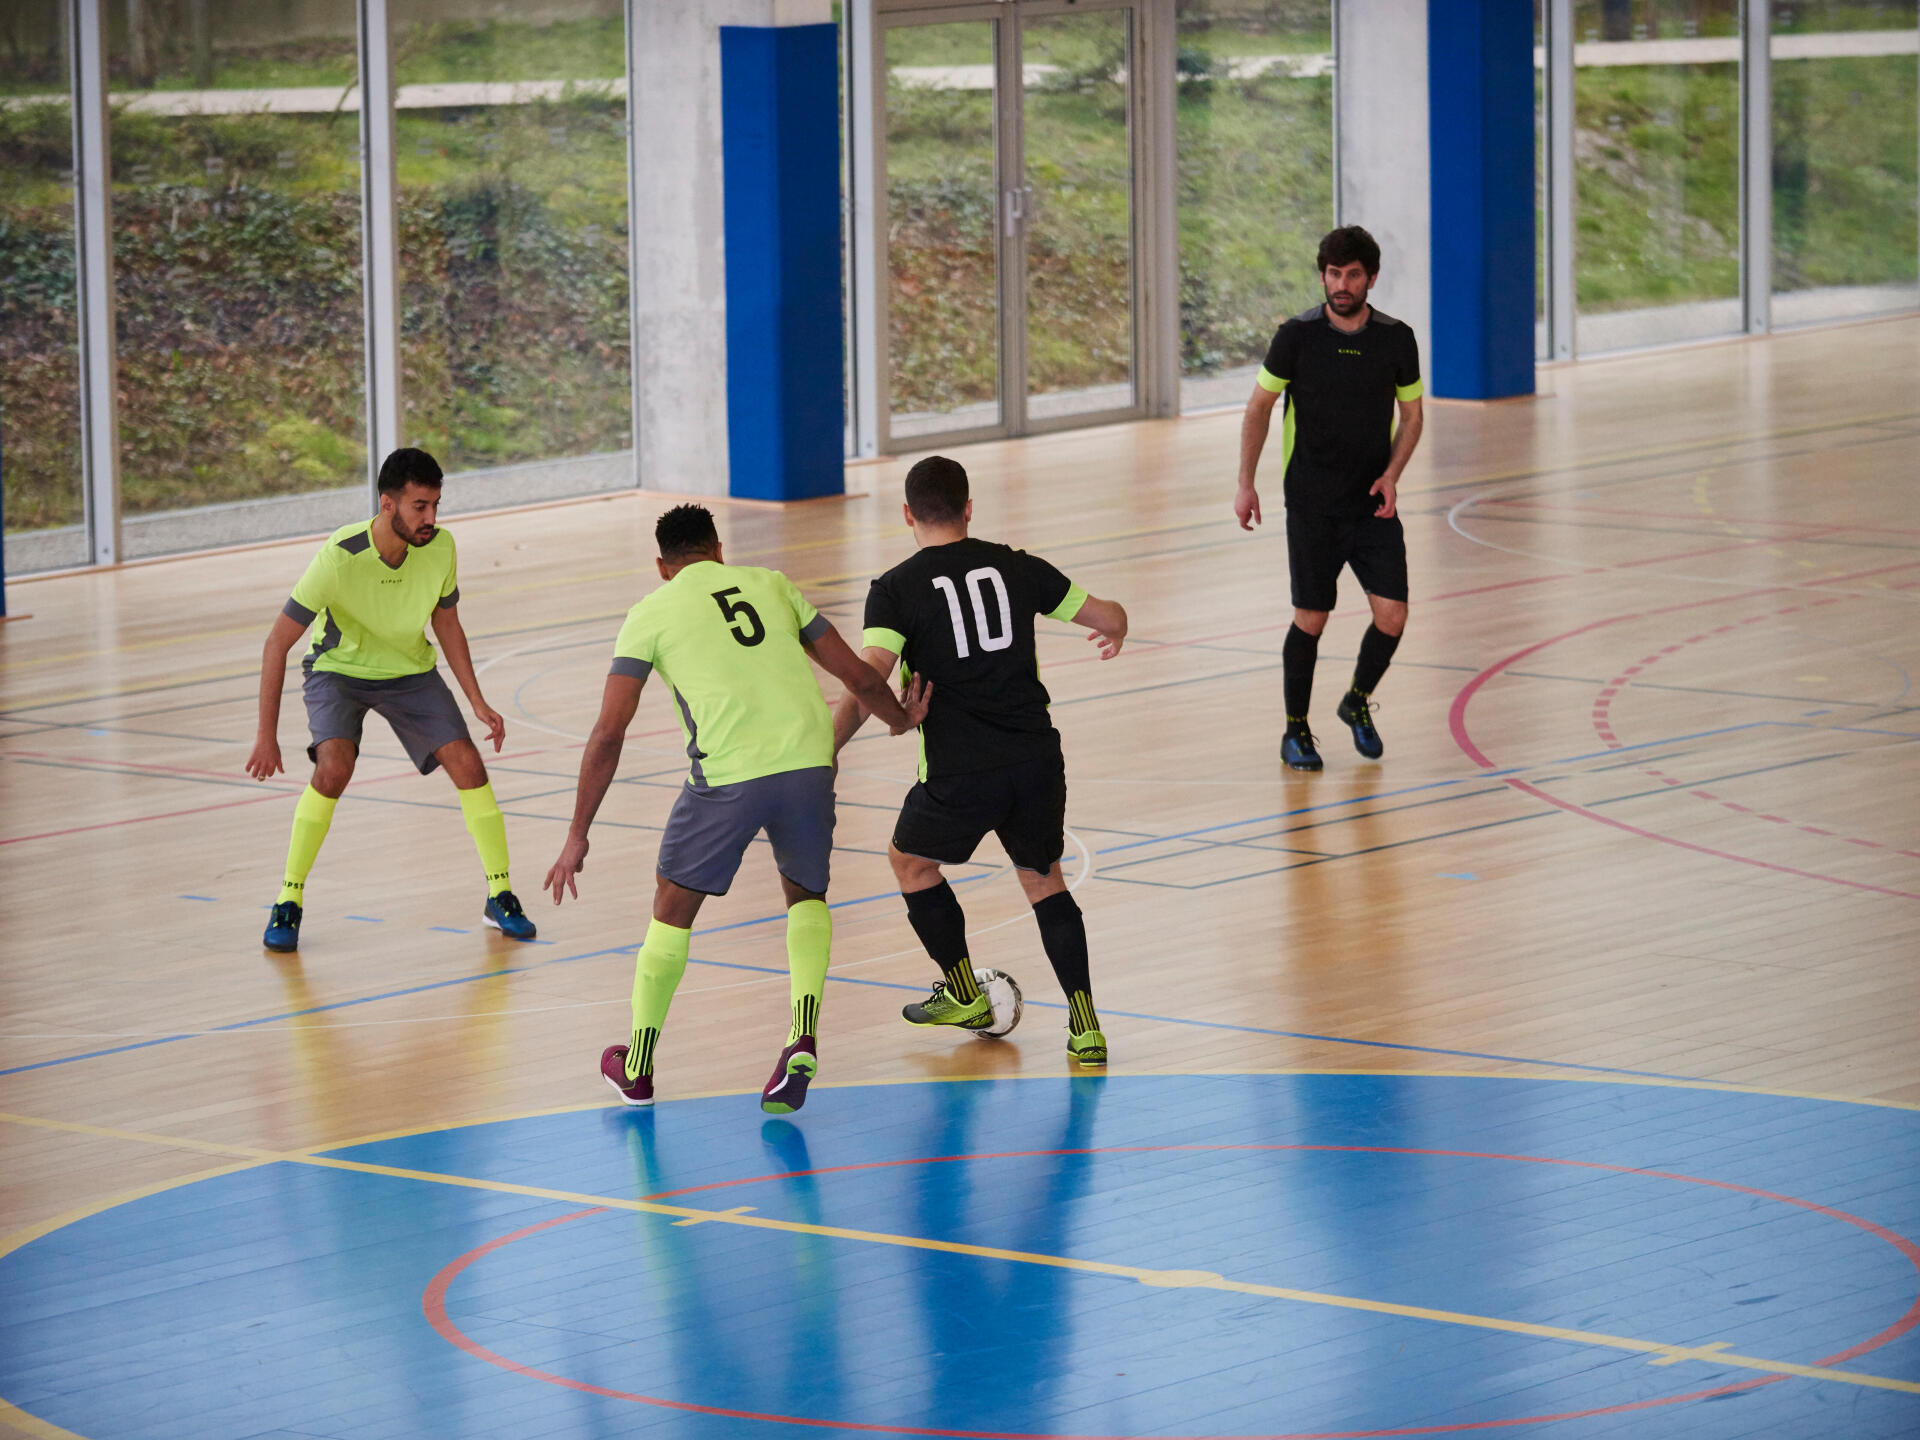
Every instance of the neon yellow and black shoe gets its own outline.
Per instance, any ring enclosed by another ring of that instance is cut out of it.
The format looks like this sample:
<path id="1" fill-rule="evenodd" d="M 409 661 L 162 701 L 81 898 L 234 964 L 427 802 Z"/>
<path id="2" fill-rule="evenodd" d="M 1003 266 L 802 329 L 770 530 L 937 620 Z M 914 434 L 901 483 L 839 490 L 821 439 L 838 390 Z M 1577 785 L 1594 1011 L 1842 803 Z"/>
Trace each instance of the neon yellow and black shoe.
<path id="1" fill-rule="evenodd" d="M 991 1003 L 983 992 L 972 1003 L 961 1003 L 950 994 L 946 980 L 934 981 L 931 992 L 926 1000 L 909 1004 L 902 1009 L 902 1016 L 909 1023 L 919 1026 L 949 1025 L 969 1030 L 985 1030 L 994 1023 Z"/>
<path id="2" fill-rule="evenodd" d="M 1105 1066 L 1108 1059 L 1107 1043 L 1103 1033 L 1098 1028 L 1077 1033 L 1070 1031 L 1067 1046 L 1068 1060 L 1085 1066 Z"/>

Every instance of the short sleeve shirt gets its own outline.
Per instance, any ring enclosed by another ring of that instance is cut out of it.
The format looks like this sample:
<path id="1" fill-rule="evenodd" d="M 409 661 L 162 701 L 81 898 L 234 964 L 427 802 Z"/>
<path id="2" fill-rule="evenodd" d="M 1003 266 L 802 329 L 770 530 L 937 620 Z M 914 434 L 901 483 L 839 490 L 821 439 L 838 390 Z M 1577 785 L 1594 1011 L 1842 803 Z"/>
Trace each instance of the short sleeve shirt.
<path id="1" fill-rule="evenodd" d="M 630 610 L 616 641 L 612 673 L 643 679 L 656 671 L 673 694 L 691 766 L 688 782 L 698 788 L 715 787 L 798 769 L 832 765 L 832 721 L 803 643 L 819 639 L 830 627 L 785 575 L 774 570 L 701 561 L 686 566 Z"/>
<path id="2" fill-rule="evenodd" d="M 439 528 L 426 546 L 409 547 L 399 567 L 389 567 L 382 559 L 371 535 L 371 520 L 334 531 L 313 558 L 282 610 L 287 616 L 315 629 L 303 668 L 370 680 L 394 679 L 433 671 L 437 653 L 423 633 L 436 608 L 452 608 L 459 600 L 455 543 L 449 531 Z"/>
<path id="3" fill-rule="evenodd" d="M 1257 378 L 1262 388 L 1285 395 L 1283 438 L 1284 499 L 1289 508 L 1341 519 L 1369 515 L 1380 503 L 1368 492 L 1390 463 L 1398 402 L 1423 395 L 1417 340 L 1410 326 L 1375 309 L 1360 331 L 1350 334 L 1333 327 L 1321 306 L 1287 321 L 1277 330 Z"/>
<path id="4" fill-rule="evenodd" d="M 1034 636 L 1036 615 L 1070 620 L 1088 595 L 1045 559 L 1002 545 L 968 537 L 949 544 L 924 548 L 871 583 L 866 607 L 864 645 L 893 651 L 910 672 L 931 680 L 934 691 L 922 729 L 921 779 L 978 772 L 1059 753 L 1059 737 L 1048 714 L 1049 694 L 1039 678 Z"/>

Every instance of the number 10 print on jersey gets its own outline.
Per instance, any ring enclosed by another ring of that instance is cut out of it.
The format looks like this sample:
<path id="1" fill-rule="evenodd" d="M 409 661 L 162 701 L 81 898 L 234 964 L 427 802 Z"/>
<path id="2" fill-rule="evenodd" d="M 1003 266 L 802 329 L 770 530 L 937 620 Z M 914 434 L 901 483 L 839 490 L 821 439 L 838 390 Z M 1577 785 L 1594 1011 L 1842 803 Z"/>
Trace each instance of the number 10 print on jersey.
<path id="1" fill-rule="evenodd" d="M 970 538 L 926 547 L 873 582 L 865 611 L 865 644 L 897 653 L 906 669 L 931 681 L 935 698 L 923 727 L 922 778 L 980 772 L 1059 753 L 1059 738 L 1048 715 L 1049 695 L 1038 677 L 1034 646 L 1034 617 L 1069 619 L 1086 600 L 1086 593 L 1046 560 L 1001 544 Z"/>

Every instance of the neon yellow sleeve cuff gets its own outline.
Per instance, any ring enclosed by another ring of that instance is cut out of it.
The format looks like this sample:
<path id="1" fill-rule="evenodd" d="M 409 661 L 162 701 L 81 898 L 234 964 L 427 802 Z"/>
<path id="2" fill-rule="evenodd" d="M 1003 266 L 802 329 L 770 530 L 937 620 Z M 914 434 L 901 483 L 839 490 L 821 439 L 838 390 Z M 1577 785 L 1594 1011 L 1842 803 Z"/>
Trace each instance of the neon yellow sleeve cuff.
<path id="1" fill-rule="evenodd" d="M 1288 380 L 1274 375 L 1262 365 L 1257 372 L 1256 379 L 1258 386 L 1272 393 L 1279 394 L 1287 388 Z"/>
<path id="2" fill-rule="evenodd" d="M 1071 621 L 1089 597 L 1088 592 L 1076 584 L 1070 584 L 1069 590 L 1059 605 L 1049 612 L 1046 618 L 1063 621 Z"/>
<path id="3" fill-rule="evenodd" d="M 863 647 L 882 648 L 898 656 L 904 651 L 905 636 L 894 630 L 882 627 L 874 627 L 863 630 Z"/>
<path id="4" fill-rule="evenodd" d="M 1403 386 L 1397 386 L 1395 392 L 1398 401 L 1409 401 L 1420 398 L 1424 395 L 1424 385 L 1422 380 L 1417 379 L 1410 384 Z"/>

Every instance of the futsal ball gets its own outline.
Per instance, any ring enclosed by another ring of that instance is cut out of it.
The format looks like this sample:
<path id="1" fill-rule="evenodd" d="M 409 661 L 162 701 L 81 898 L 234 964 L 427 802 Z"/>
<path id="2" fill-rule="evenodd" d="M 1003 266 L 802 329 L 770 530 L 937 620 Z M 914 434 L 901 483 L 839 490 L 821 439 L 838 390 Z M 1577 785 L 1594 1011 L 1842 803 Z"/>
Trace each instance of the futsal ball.
<path id="1" fill-rule="evenodd" d="M 1008 1034 L 1017 1026 L 1023 1011 L 1023 997 L 1020 988 L 1011 976 L 996 969 L 976 969 L 974 973 L 979 989 L 989 999 L 993 1020 L 992 1026 L 971 1032 L 977 1036 L 986 1037 L 1000 1037 Z"/>

